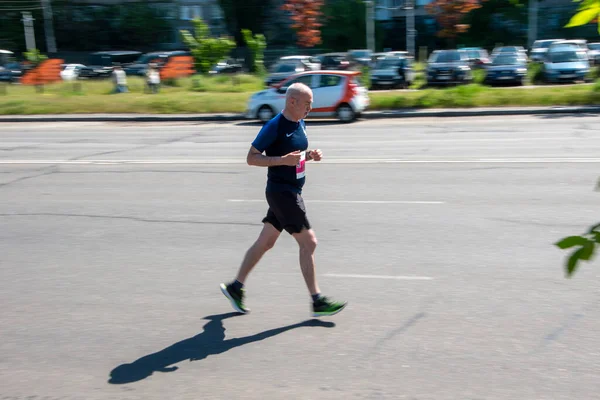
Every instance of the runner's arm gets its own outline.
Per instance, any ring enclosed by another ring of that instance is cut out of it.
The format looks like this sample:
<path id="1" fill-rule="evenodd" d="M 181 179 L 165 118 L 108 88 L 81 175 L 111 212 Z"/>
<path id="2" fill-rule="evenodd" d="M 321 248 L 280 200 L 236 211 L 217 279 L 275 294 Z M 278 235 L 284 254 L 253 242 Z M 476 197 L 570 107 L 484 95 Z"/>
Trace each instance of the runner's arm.
<path id="1" fill-rule="evenodd" d="M 300 158 L 300 151 L 290 153 L 283 156 L 267 156 L 258 150 L 253 146 L 251 146 L 247 155 L 247 161 L 248 165 L 255 166 L 267 167 L 288 165 L 289 166 L 294 166 L 299 162 Z"/>

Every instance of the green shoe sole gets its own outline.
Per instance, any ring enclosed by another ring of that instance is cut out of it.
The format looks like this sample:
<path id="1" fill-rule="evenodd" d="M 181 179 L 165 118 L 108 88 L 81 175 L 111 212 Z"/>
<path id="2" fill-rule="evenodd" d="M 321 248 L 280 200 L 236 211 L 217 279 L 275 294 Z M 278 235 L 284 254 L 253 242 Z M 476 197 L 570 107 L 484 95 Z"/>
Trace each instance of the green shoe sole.
<path id="1" fill-rule="evenodd" d="M 246 314 L 250 312 L 250 309 L 247 308 L 243 309 L 241 308 L 229 293 L 225 284 L 221 282 L 220 287 L 222 292 L 225 296 L 230 301 L 231 305 L 235 311 L 240 312 L 238 313 Z"/>

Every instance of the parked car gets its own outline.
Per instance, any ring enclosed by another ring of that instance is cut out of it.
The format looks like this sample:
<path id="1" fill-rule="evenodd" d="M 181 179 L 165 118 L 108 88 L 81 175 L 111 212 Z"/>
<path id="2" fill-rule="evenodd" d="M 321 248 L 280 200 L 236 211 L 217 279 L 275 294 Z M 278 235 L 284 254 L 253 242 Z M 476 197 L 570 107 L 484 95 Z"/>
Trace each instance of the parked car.
<path id="1" fill-rule="evenodd" d="M 130 65 L 124 66 L 124 70 L 127 75 L 136 76 L 145 76 L 150 63 L 156 64 L 157 68 L 162 68 L 172 57 L 179 56 L 189 56 L 191 52 L 183 50 L 174 50 L 176 51 L 156 52 L 152 52 L 144 54 L 132 63 Z"/>
<path id="2" fill-rule="evenodd" d="M 371 57 L 373 52 L 368 49 L 354 49 L 348 51 L 348 57 L 351 64 L 357 66 L 369 66 L 372 60 Z"/>
<path id="3" fill-rule="evenodd" d="M 18 83 L 25 72 L 23 66 L 19 63 L 15 61 L 7 63 L 0 67 L 0 82 Z"/>
<path id="4" fill-rule="evenodd" d="M 60 73 L 61 78 L 65 81 L 72 81 L 78 79 L 80 73 L 86 66 L 82 64 L 63 64 Z"/>
<path id="5" fill-rule="evenodd" d="M 322 54 L 316 57 L 320 60 L 322 70 L 347 70 L 350 66 L 350 62 L 347 57 L 347 53 L 325 53 L 327 54 Z"/>
<path id="6" fill-rule="evenodd" d="M 600 65 L 600 42 L 596 43 L 588 43 L 588 49 L 589 47 L 588 55 L 590 62 L 591 63 L 595 65 Z"/>
<path id="7" fill-rule="evenodd" d="M 461 50 L 466 52 L 467 56 L 468 62 L 471 68 L 483 68 L 491 63 L 489 54 L 485 49 L 477 47 L 470 47 L 466 48 L 462 48 Z"/>
<path id="8" fill-rule="evenodd" d="M 387 88 L 407 88 L 414 81 L 415 73 L 412 60 L 404 57 L 390 56 L 378 58 L 370 73 L 370 89 Z"/>
<path id="9" fill-rule="evenodd" d="M 471 69 L 468 63 L 468 57 L 465 51 L 458 50 L 434 50 L 428 61 L 426 70 L 427 84 L 429 85 L 465 83 L 471 82 L 473 78 Z"/>
<path id="10" fill-rule="evenodd" d="M 505 54 L 509 53 L 510 54 L 518 54 L 523 57 L 527 58 L 527 52 L 524 47 L 520 46 L 500 46 L 502 47 L 497 47 L 493 49 L 491 57 L 492 56 L 493 57 L 501 53 Z"/>
<path id="11" fill-rule="evenodd" d="M 88 62 L 85 67 L 80 70 L 79 77 L 82 78 L 110 78 L 115 64 L 125 66 L 131 63 L 141 55 L 141 52 L 137 51 L 99 51 L 91 54 Z"/>
<path id="12" fill-rule="evenodd" d="M 243 62 L 232 59 L 225 59 L 213 66 L 209 72 L 209 74 L 221 74 L 238 73 L 243 71 Z"/>
<path id="13" fill-rule="evenodd" d="M 508 54 L 500 53 L 492 59 L 491 64 L 486 67 L 486 75 L 484 81 L 484 83 L 492 85 L 503 83 L 515 83 L 523 86 L 527 71 L 527 60 L 517 54 Z"/>
<path id="14" fill-rule="evenodd" d="M 567 45 L 563 47 L 555 47 L 548 51 L 543 66 L 543 71 L 544 77 L 547 82 L 572 82 L 580 80 L 585 80 L 590 68 L 589 60 L 585 51 Z"/>
<path id="15" fill-rule="evenodd" d="M 6 64 L 10 62 L 14 62 L 14 54 L 13 52 L 8 50 L 0 49 L 0 67 L 2 67 Z"/>
<path id="16" fill-rule="evenodd" d="M 376 53 L 371 53 L 369 65 L 370 68 L 373 68 L 379 60 L 388 56 L 389 56 L 389 53 L 387 52 L 374 52 Z"/>
<path id="17" fill-rule="evenodd" d="M 291 56 L 284 56 L 279 58 L 278 62 L 298 61 L 307 66 L 308 70 L 317 70 L 321 69 L 321 62 L 319 58 L 315 56 L 299 55 L 293 55 Z"/>
<path id="18" fill-rule="evenodd" d="M 587 53 L 589 49 L 588 50 L 587 40 L 583 39 L 571 39 L 567 40 L 564 40 L 556 41 L 550 44 L 549 48 L 549 52 L 550 51 L 557 47 L 572 46 L 577 48 Z"/>
<path id="19" fill-rule="evenodd" d="M 287 88 L 292 84 L 298 82 L 304 83 L 312 89 L 314 98 L 310 117 L 335 117 L 344 122 L 354 121 L 369 105 L 368 90 L 359 82 L 360 71 L 309 71 L 299 73 L 289 77 L 280 83 L 252 95 L 249 100 L 247 107 L 246 117 L 250 119 L 257 119 L 263 122 L 267 122 L 284 109 Z"/>
<path id="20" fill-rule="evenodd" d="M 550 45 L 555 42 L 565 40 L 563 39 L 548 39 L 544 40 L 535 40 L 530 51 L 529 57 L 531 61 L 536 62 L 543 62 L 544 59 Z"/>
<path id="21" fill-rule="evenodd" d="M 265 80 L 266 86 L 270 86 L 278 83 L 299 72 L 316 70 L 320 68 L 320 64 L 311 63 L 304 59 L 298 58 L 283 57 L 277 62 L 271 66 L 270 73 Z"/>

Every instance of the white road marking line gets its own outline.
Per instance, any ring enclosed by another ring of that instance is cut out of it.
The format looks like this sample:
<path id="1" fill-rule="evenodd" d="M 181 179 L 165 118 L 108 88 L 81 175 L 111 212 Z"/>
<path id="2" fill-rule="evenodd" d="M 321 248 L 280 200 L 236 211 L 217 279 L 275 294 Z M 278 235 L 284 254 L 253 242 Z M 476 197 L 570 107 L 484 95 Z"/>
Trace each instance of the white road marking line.
<path id="1" fill-rule="evenodd" d="M 341 274 L 330 273 L 322 275 L 328 277 L 346 278 L 369 279 L 380 279 L 403 280 L 433 280 L 433 277 L 421 276 L 400 276 L 378 275 L 372 275 L 350 274 Z"/>
<path id="2" fill-rule="evenodd" d="M 416 163 L 423 164 L 462 164 L 485 163 L 600 163 L 600 158 L 560 158 L 556 157 L 536 158 L 477 158 L 455 159 L 410 159 L 388 158 L 337 158 L 333 157 L 322 161 L 321 164 L 383 164 L 387 163 L 410 164 Z M 181 164 L 201 165 L 220 164 L 246 164 L 246 160 L 241 158 L 221 159 L 165 159 L 133 160 L 129 159 L 101 160 L 87 159 L 89 160 L 0 160 L 0 165 L 14 165 L 18 164 L 23 165 L 29 164 L 36 165 L 67 165 L 71 164 L 76 165 L 118 165 L 127 164 L 138 165 Z"/>
<path id="3" fill-rule="evenodd" d="M 416 201 L 394 200 L 387 200 L 389 201 L 382 200 L 376 201 L 378 200 L 317 200 L 303 199 L 307 202 L 312 203 L 320 203 L 343 204 L 446 204 L 442 201 Z M 226 201 L 242 203 L 246 202 L 250 203 L 253 202 L 267 202 L 263 199 L 229 199 Z"/>

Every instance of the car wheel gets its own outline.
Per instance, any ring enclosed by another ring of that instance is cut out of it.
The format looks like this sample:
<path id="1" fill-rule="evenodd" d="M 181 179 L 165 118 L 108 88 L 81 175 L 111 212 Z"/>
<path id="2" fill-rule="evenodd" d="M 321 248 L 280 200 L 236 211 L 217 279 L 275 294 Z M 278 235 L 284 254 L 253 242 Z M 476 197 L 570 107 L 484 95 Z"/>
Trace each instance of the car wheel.
<path id="1" fill-rule="evenodd" d="M 338 107 L 337 112 L 337 116 L 340 121 L 347 123 L 347 122 L 351 122 L 356 119 L 356 114 L 350 105 L 346 104 L 343 104 Z"/>
<path id="2" fill-rule="evenodd" d="M 262 122 L 265 123 L 271 120 L 274 116 L 274 112 L 272 108 L 266 105 L 264 105 L 259 108 L 257 115 L 258 119 Z"/>

